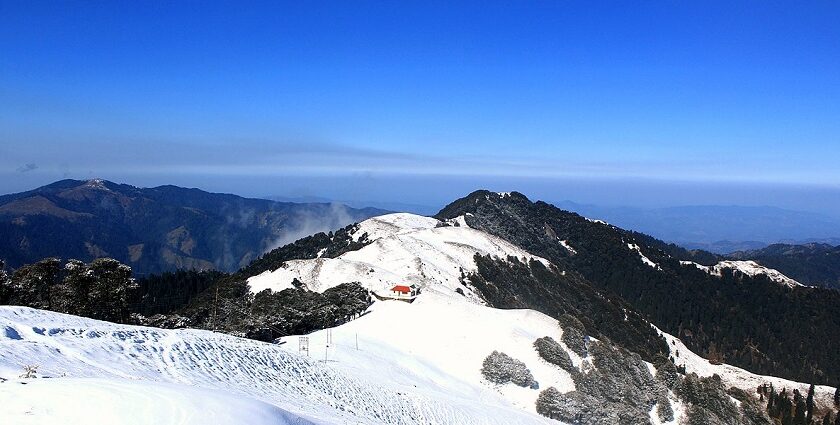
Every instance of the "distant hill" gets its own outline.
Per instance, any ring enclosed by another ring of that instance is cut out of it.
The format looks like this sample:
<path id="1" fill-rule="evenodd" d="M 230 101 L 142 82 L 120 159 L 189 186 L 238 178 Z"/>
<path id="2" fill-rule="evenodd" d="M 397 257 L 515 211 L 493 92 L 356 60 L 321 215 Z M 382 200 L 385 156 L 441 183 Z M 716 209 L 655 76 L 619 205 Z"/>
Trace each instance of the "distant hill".
<path id="1" fill-rule="evenodd" d="M 590 218 L 603 220 L 620 227 L 652 235 L 659 239 L 678 244 L 689 249 L 701 249 L 721 254 L 737 251 L 760 249 L 774 243 L 826 242 L 840 244 L 840 218 L 810 212 L 796 211 L 772 207 L 714 206 L 688 206 L 659 208 L 609 207 L 579 204 L 567 201 L 553 203 L 559 208 L 575 212 Z"/>
<path id="2" fill-rule="evenodd" d="M 13 268 L 48 257 L 75 258 L 86 261 L 99 257 L 112 257 L 131 266 L 137 275 L 180 269 L 215 269 L 234 272 L 267 251 L 313 233 L 333 230 L 388 211 L 372 208 L 355 209 L 340 204 L 320 203 L 294 203 L 245 198 L 228 194 L 220 194 L 168 185 L 151 188 L 142 188 L 96 179 L 87 181 L 63 180 L 26 192 L 0 196 L 0 258 Z"/>

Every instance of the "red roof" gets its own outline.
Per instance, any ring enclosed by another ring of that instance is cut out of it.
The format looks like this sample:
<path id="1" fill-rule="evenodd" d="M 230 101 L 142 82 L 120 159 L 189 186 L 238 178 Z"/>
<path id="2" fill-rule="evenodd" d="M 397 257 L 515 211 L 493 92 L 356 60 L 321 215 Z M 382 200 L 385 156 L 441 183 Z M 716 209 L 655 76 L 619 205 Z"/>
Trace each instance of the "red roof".
<path id="1" fill-rule="evenodd" d="M 390 290 L 403 293 L 409 293 L 412 291 L 411 290 L 408 286 L 400 285 L 396 285 Z"/>

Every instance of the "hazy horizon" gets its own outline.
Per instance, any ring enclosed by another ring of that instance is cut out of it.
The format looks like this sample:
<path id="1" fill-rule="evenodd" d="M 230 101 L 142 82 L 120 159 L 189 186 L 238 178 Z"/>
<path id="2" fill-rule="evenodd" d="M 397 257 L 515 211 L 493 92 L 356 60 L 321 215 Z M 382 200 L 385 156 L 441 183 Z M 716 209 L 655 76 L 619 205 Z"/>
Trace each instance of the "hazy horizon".
<path id="1" fill-rule="evenodd" d="M 347 177 L 280 179 L 276 185 L 254 181 L 243 190 L 238 190 L 239 182 L 227 182 L 222 179 L 202 177 L 192 179 L 181 176 L 158 177 L 146 180 L 142 179 L 124 180 L 95 175 L 63 178 L 82 180 L 101 178 L 116 183 L 144 187 L 173 185 L 218 193 L 227 193 L 250 198 L 277 199 L 292 202 L 343 202 L 354 207 L 372 207 L 428 214 L 433 214 L 449 203 L 476 190 L 515 191 L 522 193 L 534 201 L 543 201 L 555 204 L 570 202 L 583 207 L 626 208 L 648 210 L 685 207 L 767 207 L 799 212 L 812 213 L 840 220 L 840 210 L 825 207 L 824 199 L 835 195 L 833 188 L 811 188 L 791 187 L 787 192 L 776 186 L 746 185 L 726 188 L 733 197 L 720 196 L 721 186 L 708 185 L 702 188 L 691 182 L 584 181 L 576 180 L 558 181 L 520 180 L 512 184 L 504 178 L 482 182 L 471 179 L 454 180 L 447 176 L 435 181 L 427 177 L 421 180 L 402 180 L 393 176 L 377 178 L 369 175 L 357 180 Z M 63 179 L 59 178 L 39 183 L 32 178 L 33 186 L 0 194 L 24 192 Z M 673 202 L 661 202 L 662 191 L 670 191 Z M 776 203 L 764 203 L 772 197 Z M 439 185 L 429 187 L 430 181 Z"/>
<path id="2" fill-rule="evenodd" d="M 520 191 L 535 199 L 625 206 L 764 205 L 840 216 L 840 56 L 840 7 L 836 3 L 782 4 L 617 4 L 565 3 L 532 5 L 494 3 L 426 4 L 329 3 L 321 6 L 269 1 L 244 8 L 222 3 L 182 3 L 148 6 L 126 3 L 5 2 L 0 9 L 0 193 L 24 191 L 63 178 L 102 178 L 142 186 L 171 184 L 250 196 L 318 196 L 334 199 L 440 205 L 478 188 Z"/>

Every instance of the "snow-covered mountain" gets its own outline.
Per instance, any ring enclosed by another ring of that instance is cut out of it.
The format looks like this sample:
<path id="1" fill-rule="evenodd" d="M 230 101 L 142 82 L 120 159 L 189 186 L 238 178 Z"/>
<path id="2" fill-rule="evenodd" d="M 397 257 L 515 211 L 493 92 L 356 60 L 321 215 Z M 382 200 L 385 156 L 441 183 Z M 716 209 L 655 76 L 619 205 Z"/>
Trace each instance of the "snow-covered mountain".
<path id="1" fill-rule="evenodd" d="M 344 282 L 359 282 L 374 292 L 385 292 L 396 284 L 414 284 L 426 291 L 432 291 L 450 295 L 458 291 L 473 302 L 482 303 L 481 297 L 469 285 L 463 283 L 465 273 L 476 271 L 475 255 L 488 255 L 501 259 L 513 257 L 523 261 L 536 260 L 548 264 L 546 260 L 532 255 L 502 239 L 484 232 L 469 228 L 461 218 L 446 221 L 405 213 L 396 213 L 377 217 L 362 221 L 350 234 L 355 241 L 363 237 L 371 243 L 358 250 L 347 252 L 335 258 L 320 258 L 288 261 L 280 268 L 247 279 L 253 293 L 269 288 L 275 291 L 294 287 L 292 282 L 296 279 L 304 284 L 307 289 L 320 292 Z"/>
<path id="2" fill-rule="evenodd" d="M 207 423 L 209 415 L 220 414 L 218 422 L 445 424 L 558 423 L 548 417 L 571 423 L 673 423 L 771 424 L 754 393 L 762 384 L 807 393 L 808 384 L 753 373 L 727 364 L 712 364 L 677 337 L 690 338 L 692 334 L 670 335 L 661 323 L 652 323 L 606 287 L 592 284 L 603 268 L 625 280 L 683 279 L 699 291 L 732 289 L 727 272 L 687 267 L 644 237 L 574 215 L 559 215 L 517 194 L 480 193 L 450 206 L 435 218 L 406 214 L 385 215 L 286 247 L 224 281 L 244 291 L 221 291 L 235 294 L 225 304 L 238 315 L 249 315 L 248 300 L 272 291 L 307 289 L 326 293 L 346 282 L 358 282 L 373 293 L 385 293 L 394 285 L 416 285 L 422 291 L 413 301 L 377 300 L 356 320 L 305 335 L 284 335 L 276 345 L 203 330 L 170 330 L 115 324 L 22 307 L 0 307 L 0 407 L 16 423 L 144 423 L 138 410 L 143 405 L 149 418 L 179 417 L 181 423 Z M 829 408 L 834 387 L 816 386 L 817 406 Z M 811 291 L 807 288 L 770 284 L 760 280 L 750 283 L 754 291 L 766 284 L 773 291 Z M 88 399 L 116 400 L 114 405 L 79 408 Z M 220 412 L 200 408 L 205 403 L 235 406 Z M 743 275 L 774 277 L 766 269 Z"/>

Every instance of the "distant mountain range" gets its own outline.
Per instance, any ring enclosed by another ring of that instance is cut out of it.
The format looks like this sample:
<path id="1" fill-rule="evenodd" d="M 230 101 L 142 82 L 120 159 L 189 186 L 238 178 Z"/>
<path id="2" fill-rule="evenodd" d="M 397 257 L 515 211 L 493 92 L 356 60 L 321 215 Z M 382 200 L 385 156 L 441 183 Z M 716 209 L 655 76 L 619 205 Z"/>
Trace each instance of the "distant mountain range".
<path id="1" fill-rule="evenodd" d="M 569 201 L 554 202 L 558 208 L 576 212 L 590 218 L 602 220 L 621 227 L 649 234 L 663 240 L 675 243 L 689 249 L 700 249 L 721 254 L 739 251 L 760 249 L 775 243 L 801 244 L 815 242 L 840 245 L 840 218 L 810 212 L 796 211 L 772 207 L 718 206 L 688 206 L 659 208 L 610 207 L 580 204 Z"/>
<path id="2" fill-rule="evenodd" d="M 228 194 L 220 194 L 168 185 L 151 188 L 142 188 L 96 179 L 87 181 L 63 180 L 26 192 L 0 196 L 0 258 L 13 268 L 48 257 L 75 258 L 86 261 L 99 257 L 112 257 L 131 266 L 137 275 L 180 269 L 214 269 L 232 272 L 249 263 L 266 251 L 313 233 L 333 230 L 388 211 L 372 208 L 357 209 L 334 203 L 295 203 L 245 198 Z"/>

